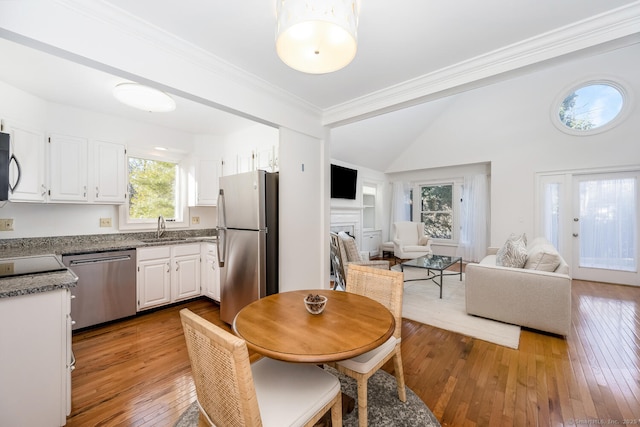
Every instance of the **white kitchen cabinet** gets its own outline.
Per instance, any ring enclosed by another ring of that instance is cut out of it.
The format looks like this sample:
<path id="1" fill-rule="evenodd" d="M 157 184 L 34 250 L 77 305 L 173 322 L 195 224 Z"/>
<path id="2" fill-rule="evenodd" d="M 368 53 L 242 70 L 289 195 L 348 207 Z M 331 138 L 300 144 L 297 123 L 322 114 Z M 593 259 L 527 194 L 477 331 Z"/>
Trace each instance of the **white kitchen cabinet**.
<path id="1" fill-rule="evenodd" d="M 62 426 L 66 424 L 66 417 L 70 412 L 70 378 L 71 362 L 70 293 L 68 289 L 60 289 L 51 291 L 5 298 L 0 298 L 0 389 L 0 426 Z"/>
<path id="2" fill-rule="evenodd" d="M 220 301 L 220 272 L 217 260 L 217 254 L 216 245 L 212 243 L 203 243 L 201 257 L 202 262 L 201 275 L 203 294 L 204 295 L 218 302 Z"/>
<path id="3" fill-rule="evenodd" d="M 201 295 L 200 270 L 200 243 L 146 247 L 137 249 L 137 288 L 138 302 L 137 307 L 138 311 L 167 304 Z"/>
<path id="4" fill-rule="evenodd" d="M 138 311 L 170 303 L 171 301 L 171 246 L 160 246 L 158 247 L 138 248 L 136 256 L 137 260 L 137 293 L 138 297 L 137 306 Z"/>
<path id="5" fill-rule="evenodd" d="M 381 230 L 373 230 L 371 231 L 363 231 L 362 244 L 362 250 L 369 253 L 369 256 L 378 256 L 381 243 Z"/>
<path id="6" fill-rule="evenodd" d="M 88 198 L 88 176 L 87 157 L 88 143 L 87 139 L 63 135 L 53 134 L 48 138 L 49 144 L 49 201 L 87 202 Z"/>
<path id="7" fill-rule="evenodd" d="M 45 202 L 47 193 L 45 167 L 46 149 L 44 133 L 6 120 L 1 127 L 2 131 L 10 134 L 11 152 L 18 160 L 20 166 L 19 183 L 18 179 L 18 166 L 12 161 L 9 173 L 9 181 L 11 186 L 15 186 L 14 191 L 9 193 L 9 200 L 17 202 Z"/>
<path id="8" fill-rule="evenodd" d="M 92 201 L 96 203 L 107 203 L 118 204 L 126 202 L 127 187 L 126 148 L 123 144 L 97 140 L 93 142 L 94 158 L 94 181 L 91 190 L 93 196 Z"/>
<path id="9" fill-rule="evenodd" d="M 171 279 L 172 297 L 172 302 L 194 297 L 201 295 L 200 270 L 200 258 L 201 246 L 198 242 L 194 244 L 187 244 L 177 245 L 172 248 L 172 275 Z"/>
<path id="10" fill-rule="evenodd" d="M 271 146 L 256 150 L 256 169 L 260 170 L 264 170 L 268 172 L 274 172 L 279 171 L 277 146 Z"/>
<path id="11" fill-rule="evenodd" d="M 249 152 L 239 153 L 237 155 L 237 164 L 236 169 L 237 173 L 241 173 L 248 172 L 255 170 L 255 154 L 253 150 Z"/>
<path id="12" fill-rule="evenodd" d="M 221 168 L 221 161 L 218 159 L 203 159 L 197 161 L 193 169 L 193 176 L 190 182 L 189 195 L 189 206 L 216 206 L 219 189 L 219 180 Z"/>

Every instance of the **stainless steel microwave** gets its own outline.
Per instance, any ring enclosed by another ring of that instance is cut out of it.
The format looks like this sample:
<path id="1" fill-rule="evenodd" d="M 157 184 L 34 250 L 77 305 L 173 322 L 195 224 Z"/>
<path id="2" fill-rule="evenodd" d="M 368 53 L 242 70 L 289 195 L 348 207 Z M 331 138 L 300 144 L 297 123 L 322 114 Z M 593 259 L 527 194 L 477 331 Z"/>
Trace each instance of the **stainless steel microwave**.
<path id="1" fill-rule="evenodd" d="M 20 166 L 14 155 L 10 153 L 10 134 L 0 132 L 0 201 L 8 200 L 9 192 L 13 192 L 20 182 Z M 17 178 L 13 187 L 9 181 L 9 174 L 10 164 L 13 160 L 15 162 L 17 170 Z"/>

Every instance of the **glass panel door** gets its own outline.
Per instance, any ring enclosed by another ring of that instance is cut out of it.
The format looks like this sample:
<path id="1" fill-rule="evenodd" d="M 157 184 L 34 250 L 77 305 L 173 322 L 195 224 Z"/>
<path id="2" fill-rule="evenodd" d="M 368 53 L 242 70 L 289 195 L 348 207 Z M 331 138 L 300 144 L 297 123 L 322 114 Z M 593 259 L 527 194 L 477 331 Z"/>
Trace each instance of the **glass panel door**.
<path id="1" fill-rule="evenodd" d="M 638 280 L 638 198 L 638 172 L 585 175 L 575 175 L 573 183 L 574 216 L 572 220 L 573 251 L 572 272 L 574 278 L 579 279 L 625 284 L 640 284 Z"/>

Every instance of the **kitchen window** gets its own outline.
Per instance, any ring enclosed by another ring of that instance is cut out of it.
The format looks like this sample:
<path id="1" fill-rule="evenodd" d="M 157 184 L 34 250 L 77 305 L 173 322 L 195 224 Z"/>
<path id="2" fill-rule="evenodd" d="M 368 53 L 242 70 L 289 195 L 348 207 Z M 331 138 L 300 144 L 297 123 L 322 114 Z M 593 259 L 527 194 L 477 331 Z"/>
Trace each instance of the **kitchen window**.
<path id="1" fill-rule="evenodd" d="M 157 225 L 158 217 L 163 216 L 169 225 L 183 222 L 185 206 L 183 195 L 184 191 L 181 176 L 181 169 L 179 161 L 131 155 L 127 158 L 128 176 L 128 201 L 121 211 L 121 228 L 151 228 Z"/>

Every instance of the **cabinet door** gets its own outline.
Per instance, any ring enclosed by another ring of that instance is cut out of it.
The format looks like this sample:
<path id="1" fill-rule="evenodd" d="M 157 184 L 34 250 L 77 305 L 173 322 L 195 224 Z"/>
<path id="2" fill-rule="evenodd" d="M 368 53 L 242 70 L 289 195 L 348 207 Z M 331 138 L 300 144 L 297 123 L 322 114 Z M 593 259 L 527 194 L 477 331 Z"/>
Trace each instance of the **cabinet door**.
<path id="1" fill-rule="evenodd" d="M 174 292 L 173 301 L 178 301 L 184 299 L 193 297 L 201 294 L 200 277 L 200 254 L 174 257 L 172 264 L 172 273 L 171 284 Z"/>
<path id="2" fill-rule="evenodd" d="M 217 262 L 216 249 L 214 244 L 203 244 L 202 263 L 201 275 L 203 291 L 203 295 L 204 295 L 218 302 L 220 301 L 220 290 L 219 277 L 220 273 Z"/>
<path id="3" fill-rule="evenodd" d="M 138 300 L 138 311 L 164 304 L 171 303 L 171 258 L 165 258 L 163 259 L 144 260 L 138 262 L 137 282 Z"/>
<path id="4" fill-rule="evenodd" d="M 217 204 L 217 200 L 219 187 L 219 170 L 220 160 L 200 160 L 198 164 L 196 178 L 196 205 L 201 206 L 214 206 Z"/>
<path id="5" fill-rule="evenodd" d="M 42 132 L 24 127 L 7 121 L 3 126 L 3 131 L 10 134 L 11 146 L 11 151 L 18 160 L 20 167 L 20 179 L 18 183 L 18 169 L 14 162 L 11 163 L 11 167 L 9 171 L 9 179 L 10 185 L 15 186 L 15 190 L 8 195 L 10 201 L 45 202 L 47 187 L 45 181 L 45 138 Z"/>
<path id="6" fill-rule="evenodd" d="M 269 147 L 257 150 L 256 155 L 256 162 L 257 166 L 256 169 L 263 170 L 270 172 L 274 172 L 278 171 L 278 163 L 277 150 L 276 146 Z"/>
<path id="7" fill-rule="evenodd" d="M 124 203 L 126 198 L 126 151 L 125 146 L 121 144 L 103 141 L 95 141 L 94 146 L 94 165 L 95 169 L 94 182 L 92 193 L 95 202 L 102 203 Z"/>
<path id="8" fill-rule="evenodd" d="M 64 201 L 83 202 L 87 201 L 87 192 L 88 188 L 87 175 L 87 151 L 88 143 L 86 139 L 69 136 L 57 135 L 51 135 L 49 138 L 49 161 L 50 169 L 49 193 L 51 201 Z"/>
<path id="9" fill-rule="evenodd" d="M 381 231 L 371 231 L 369 232 L 364 232 L 363 235 L 363 243 L 362 241 L 363 251 L 368 252 L 370 256 L 379 256 L 379 248 L 381 244 Z"/>
<path id="10" fill-rule="evenodd" d="M 64 289 L 0 299 L 0 340 L 2 347 L 0 369 L 0 426 L 63 426 L 66 422 L 66 410 L 68 406 L 66 388 L 68 366 L 71 356 L 65 343 L 71 339 L 65 311 L 68 306 L 69 292 Z"/>

